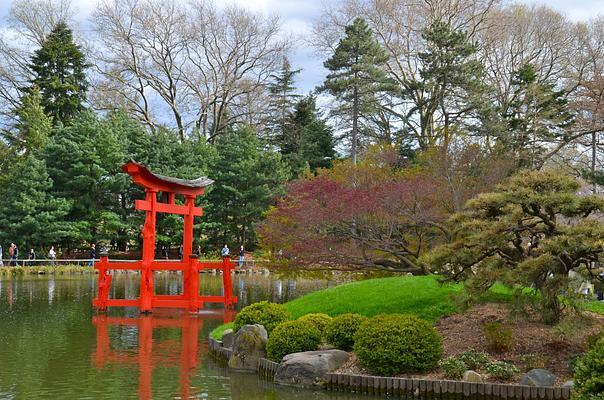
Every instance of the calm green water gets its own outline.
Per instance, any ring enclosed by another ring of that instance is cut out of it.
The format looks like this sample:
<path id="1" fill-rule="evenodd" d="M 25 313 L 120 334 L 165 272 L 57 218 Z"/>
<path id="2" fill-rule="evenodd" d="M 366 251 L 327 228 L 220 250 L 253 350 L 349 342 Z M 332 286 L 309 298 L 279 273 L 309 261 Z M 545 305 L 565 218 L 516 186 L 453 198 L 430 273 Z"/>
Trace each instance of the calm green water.
<path id="1" fill-rule="evenodd" d="M 71 277 L 30 277 L 0 280 L 0 399 L 168 399 L 172 398 L 223 399 L 356 399 L 361 397 L 342 394 L 284 388 L 261 380 L 254 374 L 233 373 L 216 364 L 207 353 L 207 336 L 214 327 L 233 318 L 233 313 L 224 312 L 220 305 L 193 316 L 173 310 L 161 310 L 148 317 L 141 317 L 135 309 L 111 309 L 107 316 L 97 316 L 90 303 L 96 292 L 96 276 Z M 253 302 L 267 299 L 280 302 L 336 284 L 326 280 L 278 280 L 274 276 L 235 276 L 233 284 L 240 300 L 238 308 Z M 115 275 L 112 285 L 114 298 L 135 298 L 138 291 L 138 277 L 133 274 Z M 176 294 L 180 289 L 180 278 L 174 274 L 163 274 L 156 277 L 157 294 Z M 221 290 L 221 276 L 202 275 L 201 286 L 206 294 L 218 294 Z"/>

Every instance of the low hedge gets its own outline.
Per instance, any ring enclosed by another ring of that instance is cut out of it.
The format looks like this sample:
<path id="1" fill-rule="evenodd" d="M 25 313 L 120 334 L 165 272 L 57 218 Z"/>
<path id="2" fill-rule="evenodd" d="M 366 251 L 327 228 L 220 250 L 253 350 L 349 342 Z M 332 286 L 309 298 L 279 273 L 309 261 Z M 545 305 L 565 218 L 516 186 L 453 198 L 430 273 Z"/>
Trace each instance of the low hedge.
<path id="1" fill-rule="evenodd" d="M 367 317 L 358 314 L 346 313 L 334 317 L 331 322 L 327 325 L 325 333 L 326 339 L 331 344 L 339 349 L 348 351 L 353 349 L 354 343 L 354 336 L 362 323 L 367 321 Z"/>
<path id="2" fill-rule="evenodd" d="M 388 315 L 378 315 L 363 323 L 358 330 L 354 338 L 355 342 L 354 349 L 362 365 L 379 374 L 388 376 L 404 372 L 424 371 L 433 369 L 437 364 L 443 353 L 442 339 L 434 328 L 427 322 L 413 315 L 390 314 Z"/>
<path id="3" fill-rule="evenodd" d="M 278 362 L 287 354 L 299 352 L 316 350 L 321 342 L 321 334 L 317 327 L 304 321 L 297 320 L 284 322 L 276 326 L 269 338 L 266 345 L 267 354 L 270 360 Z"/>
<path id="4" fill-rule="evenodd" d="M 320 331 L 322 337 L 325 335 L 326 329 L 329 324 L 334 319 L 327 314 L 321 313 L 309 313 L 297 319 L 301 321 L 312 324 Z"/>
<path id="5" fill-rule="evenodd" d="M 243 308 L 237 315 L 234 322 L 233 327 L 234 332 L 237 332 L 242 326 L 250 324 L 261 324 L 266 330 L 269 337 L 274 328 L 281 323 L 290 320 L 291 316 L 288 310 L 283 305 L 269 302 L 267 301 L 261 301 L 250 305 Z"/>

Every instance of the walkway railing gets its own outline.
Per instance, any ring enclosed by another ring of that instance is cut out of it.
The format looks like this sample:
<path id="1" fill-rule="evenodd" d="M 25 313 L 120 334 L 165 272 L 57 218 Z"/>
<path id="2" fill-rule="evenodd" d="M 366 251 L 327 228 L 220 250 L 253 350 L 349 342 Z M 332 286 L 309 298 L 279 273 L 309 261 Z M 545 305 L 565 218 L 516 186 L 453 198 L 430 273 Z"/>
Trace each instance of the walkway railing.
<path id="1" fill-rule="evenodd" d="M 90 265 L 91 258 L 85 259 L 37 259 L 33 260 L 25 259 L 2 259 L 3 267 L 16 266 L 22 267 L 47 266 L 72 265 L 85 266 Z M 258 263 L 266 263 L 268 260 L 245 260 L 243 263 L 243 268 L 252 268 Z M 208 262 L 221 262 L 221 259 L 199 259 L 199 262 L 207 263 Z M 157 259 L 153 262 L 171 262 L 180 261 L 179 259 Z M 232 261 L 238 269 L 239 263 L 238 259 L 232 259 Z M 126 260 L 120 259 L 119 262 L 138 262 L 138 260 Z M 95 258 L 95 263 L 97 263 L 101 260 Z"/>

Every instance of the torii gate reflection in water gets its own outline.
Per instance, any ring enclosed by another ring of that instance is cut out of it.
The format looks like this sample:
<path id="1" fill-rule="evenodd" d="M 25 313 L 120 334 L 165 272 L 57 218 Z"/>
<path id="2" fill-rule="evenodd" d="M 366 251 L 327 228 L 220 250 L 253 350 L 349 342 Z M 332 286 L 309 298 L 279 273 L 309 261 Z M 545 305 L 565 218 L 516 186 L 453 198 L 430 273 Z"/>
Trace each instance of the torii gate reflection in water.
<path id="1" fill-rule="evenodd" d="M 226 308 L 236 303 L 237 299 L 232 293 L 231 270 L 235 267 L 229 257 L 223 257 L 222 262 L 199 262 L 196 256 L 192 254 L 192 244 L 194 216 L 202 216 L 202 209 L 195 206 L 195 198 L 204 192 L 205 187 L 214 182 L 204 176 L 194 180 L 186 180 L 154 174 L 143 165 L 131 161 L 122 166 L 122 170 L 130 175 L 135 183 L 145 188 L 146 200 L 136 200 L 135 208 L 146 212 L 145 222 L 142 231 L 143 241 L 142 260 L 135 262 L 109 262 L 107 254 L 101 254 L 100 261 L 95 263 L 95 268 L 99 270 L 98 297 L 93 300 L 93 305 L 102 312 L 111 306 L 138 307 L 141 313 L 149 313 L 154 308 L 160 307 L 169 308 L 184 308 L 196 313 L 207 302 L 225 303 Z M 184 215 L 183 251 L 182 259 L 178 261 L 155 260 L 156 215 L 158 212 Z M 109 299 L 109 293 L 112 277 L 107 270 L 139 270 L 141 275 L 139 299 Z M 159 270 L 183 271 L 183 293 L 179 295 L 155 295 L 153 272 Z M 199 273 L 200 269 L 221 269 L 223 273 L 223 296 L 199 296 Z M 159 192 L 166 194 L 168 202 L 164 203 L 157 200 Z M 176 195 L 184 195 L 185 205 L 176 204 Z"/>
<path id="2" fill-rule="evenodd" d="M 180 315 L 175 318 L 163 318 L 153 315 L 144 315 L 139 318 L 129 318 L 109 317 L 105 315 L 93 316 L 92 322 L 96 329 L 96 348 L 92 355 L 92 360 L 96 368 L 100 369 L 111 363 L 121 364 L 138 365 L 139 373 L 138 398 L 145 400 L 153 398 L 152 387 L 153 369 L 159 365 L 180 366 L 180 399 L 189 399 L 189 379 L 199 364 L 199 334 L 203 325 L 203 319 L 218 319 L 225 323 L 233 321 L 235 312 L 229 309 L 222 311 L 218 310 L 214 312 L 204 313 L 203 318 L 197 315 Z M 109 326 L 136 326 L 138 331 L 138 357 L 132 357 L 129 352 L 123 352 L 112 350 L 110 345 Z M 153 341 L 153 330 L 163 328 L 181 328 L 180 354 L 174 350 L 179 345 L 172 340 L 160 341 Z M 156 347 L 163 347 L 169 351 L 163 352 L 153 352 L 154 342 Z"/>

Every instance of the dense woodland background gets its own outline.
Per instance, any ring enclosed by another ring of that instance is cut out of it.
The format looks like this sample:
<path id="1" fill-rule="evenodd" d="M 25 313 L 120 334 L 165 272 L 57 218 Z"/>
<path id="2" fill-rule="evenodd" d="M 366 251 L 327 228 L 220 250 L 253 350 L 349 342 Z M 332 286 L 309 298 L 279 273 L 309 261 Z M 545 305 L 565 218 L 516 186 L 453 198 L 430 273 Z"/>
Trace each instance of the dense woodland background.
<path id="1" fill-rule="evenodd" d="M 162 174 L 188 178 L 204 175 L 217 181 L 203 198 L 204 217 L 197 220 L 195 242 L 207 253 L 227 244 L 262 249 L 297 261 L 429 272 L 417 261 L 428 249 L 456 239 L 447 218 L 463 209 L 466 201 L 522 170 L 553 170 L 581 179 L 583 191 L 599 194 L 604 177 L 602 132 L 604 128 L 604 17 L 578 24 L 546 6 L 535 7 L 493 0 L 385 0 L 340 2 L 324 9 L 309 38 L 284 36 L 278 16 L 256 14 L 233 5 L 221 6 L 208 1 L 100 0 L 84 32 L 73 28 L 74 9 L 68 0 L 14 0 L 0 37 L 0 241 L 6 249 L 11 241 L 44 254 L 52 244 L 66 255 L 98 242 L 120 251 L 138 249 L 143 215 L 133 209 L 133 200 L 143 196 L 119 167 L 131 158 Z M 323 84 L 311 93 L 301 93 L 295 85 L 299 69 L 287 59 L 300 40 L 310 41 L 329 72 Z M 178 247 L 181 240 L 182 218 L 164 215 L 159 222 L 158 246 Z"/>

